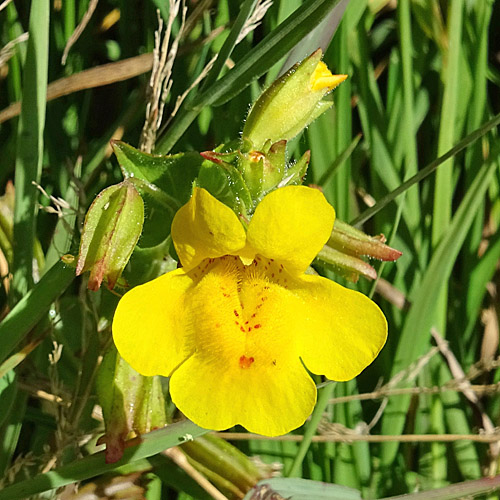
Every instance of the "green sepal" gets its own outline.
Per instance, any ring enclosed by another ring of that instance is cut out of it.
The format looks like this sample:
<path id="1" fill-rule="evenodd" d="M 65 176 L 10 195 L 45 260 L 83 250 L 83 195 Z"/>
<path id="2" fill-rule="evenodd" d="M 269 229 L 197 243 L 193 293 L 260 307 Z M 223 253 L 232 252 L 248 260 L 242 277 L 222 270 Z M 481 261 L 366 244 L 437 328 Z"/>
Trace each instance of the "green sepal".
<path id="1" fill-rule="evenodd" d="M 106 444 L 106 463 L 114 463 L 120 459 L 124 451 L 126 439 L 138 435 L 166 426 L 165 404 L 159 377 L 146 377 L 138 373 L 120 357 L 115 347 L 113 345 L 104 357 L 99 370 L 96 382 L 97 395 L 102 409 L 105 425 L 106 433 L 99 441 Z"/>
<path id="2" fill-rule="evenodd" d="M 395 261 L 403 254 L 397 250 L 392 248 L 385 244 L 386 239 L 383 235 L 375 236 L 370 236 L 361 231 L 336 218 L 332 233 L 327 245 L 349 255 L 358 256 L 366 256 L 384 261 Z"/>
<path id="3" fill-rule="evenodd" d="M 179 207 L 184 204 L 190 199 L 192 183 L 197 175 L 204 160 L 198 152 L 190 152 L 171 155 L 154 155 L 143 152 L 121 141 L 112 141 L 111 144 L 123 174 L 125 178 L 136 177 L 156 186 L 174 200 Z"/>
<path id="4" fill-rule="evenodd" d="M 298 185 L 302 184 L 304 178 L 305 178 L 310 160 L 311 153 L 308 149 L 303 155 L 296 163 L 289 166 L 286 170 L 283 181 L 280 183 L 280 187 L 291 185 Z"/>
<path id="5" fill-rule="evenodd" d="M 211 151 L 200 153 L 205 158 L 196 181 L 196 186 L 207 190 L 216 198 L 234 210 L 237 215 L 241 218 L 246 219 L 248 214 L 252 210 L 253 204 L 252 197 L 246 184 L 241 174 L 236 167 L 226 161 L 225 155 L 221 155 Z M 233 154 L 229 155 L 233 160 Z"/>
<path id="6" fill-rule="evenodd" d="M 141 234 L 144 221 L 144 202 L 131 181 L 126 180 L 119 184 L 111 186 L 99 193 L 87 212 L 82 233 L 76 272 L 77 276 L 90 269 L 88 288 L 95 291 L 99 289 L 103 280 L 106 280 L 108 288 L 112 289 L 126 266 Z"/>
<path id="7" fill-rule="evenodd" d="M 332 271 L 352 282 L 356 283 L 361 275 L 369 279 L 377 279 L 377 274 L 374 268 L 366 262 L 356 257 L 349 255 L 325 245 L 317 256 L 317 260 L 321 261 L 327 265 Z"/>

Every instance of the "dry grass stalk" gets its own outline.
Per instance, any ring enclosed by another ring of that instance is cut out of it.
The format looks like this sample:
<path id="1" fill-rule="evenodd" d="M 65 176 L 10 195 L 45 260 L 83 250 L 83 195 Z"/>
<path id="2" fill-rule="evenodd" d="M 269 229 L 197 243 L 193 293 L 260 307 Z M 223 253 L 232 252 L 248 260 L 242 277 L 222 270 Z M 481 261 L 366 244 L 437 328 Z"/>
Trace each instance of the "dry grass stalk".
<path id="1" fill-rule="evenodd" d="M 76 28 L 68 40 L 64 49 L 61 62 L 62 65 L 65 65 L 69 52 L 71 48 L 81 35 L 85 29 L 93 14 L 98 4 L 98 0 L 90 0 L 88 8 L 83 17 L 81 21 Z"/>
<path id="2" fill-rule="evenodd" d="M 236 44 L 239 44 L 245 37 L 259 26 L 262 19 L 266 13 L 268 9 L 272 6 L 273 2 L 272 0 L 259 0 L 254 10 L 246 22 L 237 39 Z"/>
<path id="3" fill-rule="evenodd" d="M 79 91 L 111 84 L 129 79 L 147 72 L 151 69 L 153 62 L 153 53 L 147 53 L 120 61 L 95 67 L 55 81 L 49 84 L 47 90 L 47 102 L 73 93 Z M 0 124 L 20 114 L 21 106 L 21 102 L 18 101 L 0 111 Z"/>
<path id="4" fill-rule="evenodd" d="M 486 443 L 500 442 L 500 433 L 490 434 L 414 434 L 392 435 L 378 435 L 360 434 L 353 430 L 342 426 L 342 432 L 340 432 L 340 428 L 336 428 L 337 433 L 313 436 L 311 441 L 317 443 L 338 442 L 350 444 L 356 442 L 380 443 L 389 442 L 415 443 L 426 442 L 448 442 L 469 441 L 481 443 Z M 212 435 L 231 441 L 256 440 L 299 442 L 303 440 L 305 436 L 294 434 L 272 437 L 264 436 L 256 434 L 241 432 L 216 432 Z"/>
<path id="5" fill-rule="evenodd" d="M 497 430 L 489 417 L 486 413 L 476 393 L 471 390 L 471 384 L 467 379 L 465 373 L 460 364 L 448 346 L 448 344 L 435 328 L 431 328 L 431 333 L 448 364 L 451 373 L 465 397 L 474 405 L 480 414 L 483 427 L 485 434 L 495 434 Z M 492 476 L 496 471 L 498 457 L 500 453 L 500 442 L 492 442 L 489 447 L 490 449 L 490 461 L 489 472 Z"/>
<path id="6" fill-rule="evenodd" d="M 158 19 L 158 28 L 155 34 L 155 46 L 153 54 L 153 67 L 148 89 L 148 102 L 146 108 L 146 117 L 141 136 L 140 143 L 140 149 L 149 153 L 152 151 L 156 140 L 156 135 L 162 120 L 165 101 L 170 91 L 172 83 L 171 76 L 173 64 L 176 56 L 179 44 L 184 28 L 187 9 L 184 4 L 184 1 L 176 0 L 169 0 L 169 16 L 164 34 L 163 29 L 164 24 L 159 11 L 157 11 Z M 181 25 L 177 35 L 169 47 L 170 40 L 173 23 L 179 12 L 182 4 L 181 17 Z"/>
<path id="7" fill-rule="evenodd" d="M 14 50 L 17 45 L 24 42 L 28 40 L 29 36 L 29 32 L 25 32 L 6 44 L 0 51 L 0 67 L 6 64 L 9 60 L 14 54 Z"/>
<path id="8" fill-rule="evenodd" d="M 216 500 L 228 500 L 228 498 L 219 491 L 204 475 L 199 472 L 191 465 L 183 452 L 178 447 L 173 447 L 164 451 L 163 454 L 168 457 L 200 486 L 213 498 Z"/>
<path id="9" fill-rule="evenodd" d="M 0 11 L 1 11 L 5 8 L 6 8 L 8 4 L 12 2 L 12 0 L 4 0 L 0 5 Z"/>

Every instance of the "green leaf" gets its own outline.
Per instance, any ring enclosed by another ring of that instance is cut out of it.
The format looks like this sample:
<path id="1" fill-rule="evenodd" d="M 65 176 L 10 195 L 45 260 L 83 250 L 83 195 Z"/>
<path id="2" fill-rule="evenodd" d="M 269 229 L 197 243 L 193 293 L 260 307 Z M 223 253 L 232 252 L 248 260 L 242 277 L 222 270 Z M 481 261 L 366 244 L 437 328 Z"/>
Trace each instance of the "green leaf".
<path id="1" fill-rule="evenodd" d="M 49 50 L 49 30 L 50 4 L 49 0 L 39 0 L 31 2 L 28 43 L 26 60 L 23 70 L 24 75 L 22 103 L 18 132 L 15 177 L 15 188 L 14 237 L 15 245 L 12 286 L 14 299 L 23 296 L 33 285 L 33 255 L 35 240 L 35 231 L 37 215 L 37 191 L 32 182 L 39 183 L 42 169 L 43 149 L 43 134 L 45 126 L 45 119 Z"/>
<path id="2" fill-rule="evenodd" d="M 190 152 L 161 156 L 145 153 L 121 141 L 112 141 L 112 146 L 123 174 L 125 178 L 139 178 L 156 186 L 172 199 L 174 209 L 176 210 L 188 201 L 191 195 L 192 184 L 204 160 L 198 152 Z"/>
<path id="3" fill-rule="evenodd" d="M 254 10 L 257 0 L 246 0 L 240 7 L 238 16 L 232 27 L 230 32 L 218 54 L 214 64 L 203 83 L 202 89 L 208 88 L 216 81 L 223 69 L 227 60 L 230 56 L 236 44 L 238 38 L 247 21 Z"/>
<path id="4" fill-rule="evenodd" d="M 231 208 L 238 214 L 245 216 L 252 210 L 253 206 L 252 198 L 240 173 L 235 167 L 227 163 L 214 163 L 213 160 L 205 160 L 199 172 L 196 182 L 197 186 L 205 189 L 217 199 Z"/>
<path id="5" fill-rule="evenodd" d="M 295 500 L 361 500 L 361 495 L 359 491 L 348 487 L 303 479 L 295 478 L 273 478 L 260 481 L 254 488 L 247 493 L 243 500 L 252 500 L 256 498 L 274 498 L 270 493 L 274 491 L 284 498 L 289 498 Z M 264 492 L 269 492 L 265 496 Z M 256 492 L 260 492 L 260 495 Z"/>
<path id="6" fill-rule="evenodd" d="M 204 434 L 208 431 L 197 426 L 189 420 L 185 420 L 146 434 L 126 448 L 122 458 L 114 464 L 106 464 L 105 459 L 105 453 L 101 451 L 53 470 L 19 482 L 7 487 L 0 491 L 0 500 L 21 500 L 36 494 L 61 487 L 65 485 L 84 480 L 106 472 L 114 471 L 120 473 L 121 469 L 130 470 L 130 465 L 143 459 L 154 455 L 172 447 L 194 439 Z"/>
<path id="7" fill-rule="evenodd" d="M 5 422 L 8 417 L 17 394 L 17 383 L 15 375 L 15 372 L 12 370 L 0 379 L 0 408 L 2 408 L 0 415 L 0 429 Z"/>

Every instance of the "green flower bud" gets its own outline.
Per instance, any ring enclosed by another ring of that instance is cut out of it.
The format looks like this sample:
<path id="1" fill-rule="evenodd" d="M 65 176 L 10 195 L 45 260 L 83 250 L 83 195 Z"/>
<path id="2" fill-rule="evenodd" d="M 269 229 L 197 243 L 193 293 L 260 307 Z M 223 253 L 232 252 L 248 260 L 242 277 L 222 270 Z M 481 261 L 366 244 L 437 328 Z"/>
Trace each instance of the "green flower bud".
<path id="1" fill-rule="evenodd" d="M 122 183 L 107 188 L 98 195 L 90 207 L 86 215 L 81 240 L 76 272 L 77 276 L 90 269 L 90 276 L 88 284 L 89 289 L 95 291 L 99 289 L 104 278 L 107 282 L 108 288 L 112 289 L 127 264 L 141 234 L 144 220 L 144 202 L 131 181 L 126 180 Z"/>
<path id="2" fill-rule="evenodd" d="M 252 107 L 247 118 L 242 137 L 252 142 L 254 149 L 259 150 L 264 150 L 272 144 L 282 140 L 289 140 L 295 136 L 331 106 L 332 102 L 324 101 L 323 97 L 346 79 L 348 75 L 333 75 L 321 60 L 322 52 L 320 48 L 310 56 L 294 66 L 285 74 L 273 83 L 259 98 Z"/>
<path id="3" fill-rule="evenodd" d="M 138 373 L 120 357 L 115 348 L 111 347 L 104 357 L 98 373 L 96 384 L 99 401 L 102 408 L 106 431 L 105 435 L 100 438 L 99 444 L 106 443 L 106 463 L 113 463 L 121 459 L 125 446 L 125 441 L 129 438 L 146 433 L 166 425 L 165 404 L 159 377 L 147 377 Z"/>

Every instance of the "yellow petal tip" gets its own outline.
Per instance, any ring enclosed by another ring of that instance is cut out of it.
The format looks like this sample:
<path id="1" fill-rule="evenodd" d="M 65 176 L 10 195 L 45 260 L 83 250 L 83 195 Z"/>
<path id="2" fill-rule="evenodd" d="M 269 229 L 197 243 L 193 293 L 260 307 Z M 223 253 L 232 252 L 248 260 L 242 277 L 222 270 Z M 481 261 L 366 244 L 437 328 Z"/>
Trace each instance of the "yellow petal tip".
<path id="1" fill-rule="evenodd" d="M 328 92 L 336 87 L 341 83 L 347 79 L 348 75 L 333 75 L 330 71 L 327 66 L 324 62 L 320 61 L 316 67 L 311 77 L 311 87 L 313 91 L 318 91 L 326 89 Z"/>

